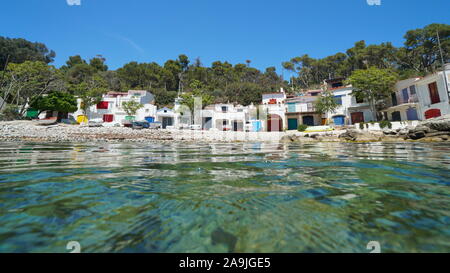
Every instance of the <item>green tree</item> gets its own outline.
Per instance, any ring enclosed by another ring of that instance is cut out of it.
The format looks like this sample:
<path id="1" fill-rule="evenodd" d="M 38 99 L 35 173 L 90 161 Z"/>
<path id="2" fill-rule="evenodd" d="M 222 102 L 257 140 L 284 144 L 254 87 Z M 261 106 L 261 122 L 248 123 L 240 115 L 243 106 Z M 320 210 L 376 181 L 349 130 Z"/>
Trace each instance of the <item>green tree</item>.
<path id="1" fill-rule="evenodd" d="M 66 65 L 69 69 L 75 66 L 76 65 L 83 64 L 87 64 L 87 63 L 80 55 L 76 55 L 74 56 L 70 56 L 68 60 L 67 62 L 66 60 Z"/>
<path id="2" fill-rule="evenodd" d="M 52 91 L 45 95 L 41 95 L 35 98 L 30 106 L 30 107 L 40 111 L 40 112 L 45 111 L 57 111 L 63 113 L 67 113 L 74 112 L 78 109 L 77 106 L 77 102 L 76 98 L 72 95 L 68 93 L 62 92 Z"/>
<path id="3" fill-rule="evenodd" d="M 157 88 L 151 90 L 153 94 L 155 97 L 155 102 L 158 107 L 172 106 L 176 97 L 177 97 L 177 92 L 175 91 L 168 91 L 163 88 Z"/>
<path id="4" fill-rule="evenodd" d="M 130 100 L 130 101 L 122 103 L 122 107 L 127 114 L 128 116 L 132 116 L 136 115 L 137 111 L 143 107 L 143 105 L 133 100 Z"/>
<path id="5" fill-rule="evenodd" d="M 203 86 L 201 82 L 199 81 L 193 81 L 190 85 L 191 92 L 182 93 L 181 98 L 181 104 L 186 106 L 192 111 L 190 112 L 194 111 L 194 102 L 196 97 L 201 99 L 202 107 L 204 107 L 214 102 L 214 98 L 210 95 L 203 91 Z"/>
<path id="6" fill-rule="evenodd" d="M 4 98 L 6 102 L 14 104 L 19 106 L 19 114 L 22 115 L 26 109 L 26 104 L 32 103 L 34 98 L 46 93 L 55 88 L 55 84 L 57 79 L 57 70 L 52 66 L 50 66 L 43 62 L 39 61 L 26 61 L 20 64 L 10 63 L 8 64 L 7 69 L 4 73 L 6 85 L 2 87 L 0 95 Z"/>
<path id="7" fill-rule="evenodd" d="M 403 70 L 412 70 L 422 74 L 428 73 L 434 71 L 442 66 L 438 44 L 437 34 L 439 33 L 444 58 L 444 62 L 449 62 L 450 58 L 450 25 L 444 24 L 430 24 L 421 29 L 410 30 L 404 35 L 405 40 L 404 47 L 399 50 L 397 55 L 397 59 Z"/>
<path id="8" fill-rule="evenodd" d="M 56 55 L 54 51 L 48 49 L 45 44 L 36 42 L 36 43 L 31 42 L 21 38 L 16 39 L 12 38 L 0 37 L 0 71 L 4 70 L 7 59 L 9 63 L 14 63 L 18 64 L 22 63 L 26 61 L 40 61 L 46 64 L 51 63 Z"/>
<path id="9" fill-rule="evenodd" d="M 378 110 L 382 108 L 380 103 L 386 100 L 390 95 L 394 89 L 394 86 L 398 79 L 398 75 L 394 71 L 387 69 L 379 69 L 375 67 L 370 67 L 369 69 L 363 70 L 355 70 L 346 82 L 350 84 L 354 87 L 352 94 L 360 99 L 364 99 L 369 102 L 370 107 L 372 111 L 374 120 L 379 120 Z"/>
<path id="10" fill-rule="evenodd" d="M 315 102 L 314 105 L 317 112 L 323 114 L 329 113 L 333 113 L 339 106 L 336 101 L 332 92 L 327 90 L 321 94 Z"/>
<path id="11" fill-rule="evenodd" d="M 71 89 L 74 95 L 82 100 L 81 107 L 85 114 L 87 114 L 87 110 L 92 106 L 97 104 L 101 101 L 103 96 L 107 91 L 107 84 L 103 78 L 100 75 L 96 74 L 91 77 L 80 83 L 71 85 Z"/>
<path id="12" fill-rule="evenodd" d="M 255 83 L 247 82 L 234 82 L 229 85 L 225 94 L 227 101 L 244 105 L 249 105 L 252 103 L 256 104 L 261 102 L 262 94 L 265 89 L 259 85 Z"/>
<path id="13" fill-rule="evenodd" d="M 106 59 L 101 56 L 102 55 L 97 55 L 97 56 L 91 59 L 89 65 L 95 69 L 97 71 L 106 71 L 108 70 L 108 66 L 105 63 Z"/>

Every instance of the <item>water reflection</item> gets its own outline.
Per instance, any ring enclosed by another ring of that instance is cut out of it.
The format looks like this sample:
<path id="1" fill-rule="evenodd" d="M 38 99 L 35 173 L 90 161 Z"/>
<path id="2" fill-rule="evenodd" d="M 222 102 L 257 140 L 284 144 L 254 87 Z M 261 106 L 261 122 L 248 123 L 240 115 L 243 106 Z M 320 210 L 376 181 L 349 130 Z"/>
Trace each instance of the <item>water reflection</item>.
<path id="1" fill-rule="evenodd" d="M 450 203 L 449 146 L 445 144 L 395 143 L 346 144 L 341 143 L 287 144 L 270 143 L 196 144 L 177 143 L 119 144 L 89 144 L 1 143 L 0 151 L 0 252 L 65 252 L 65 244 L 73 239 L 81 243 L 83 251 L 94 252 L 365 252 L 367 241 L 380 241 L 383 252 L 450 252 Z"/>

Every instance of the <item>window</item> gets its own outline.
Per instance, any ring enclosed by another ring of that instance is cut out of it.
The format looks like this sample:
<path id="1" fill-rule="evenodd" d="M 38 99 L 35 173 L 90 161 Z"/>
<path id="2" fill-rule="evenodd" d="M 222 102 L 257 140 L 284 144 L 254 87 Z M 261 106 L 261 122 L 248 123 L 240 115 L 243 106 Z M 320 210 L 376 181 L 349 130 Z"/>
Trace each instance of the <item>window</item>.
<path id="1" fill-rule="evenodd" d="M 339 105 L 342 105 L 342 96 L 334 96 L 334 98 L 335 102 Z"/>
<path id="2" fill-rule="evenodd" d="M 408 89 L 406 88 L 402 90 L 403 103 L 407 103 L 409 100 L 409 98 Z"/>
<path id="3" fill-rule="evenodd" d="M 227 125 L 227 121 L 225 120 L 223 120 L 223 126 L 226 126 Z"/>
<path id="4" fill-rule="evenodd" d="M 108 109 L 108 107 L 109 103 L 104 101 L 102 101 L 97 104 L 97 109 Z"/>
<path id="5" fill-rule="evenodd" d="M 224 111 L 224 113 L 227 112 L 227 107 L 226 106 L 222 106 L 221 108 L 223 113 Z"/>
<path id="6" fill-rule="evenodd" d="M 394 106 L 398 105 L 396 93 L 391 93 L 392 106 Z"/>
<path id="7" fill-rule="evenodd" d="M 336 82 L 331 84 L 331 88 L 336 88 L 344 86 L 343 85 L 343 83 L 341 82 Z"/>
<path id="8" fill-rule="evenodd" d="M 411 96 L 412 95 L 416 94 L 416 90 L 414 85 L 409 87 L 410 91 Z"/>
<path id="9" fill-rule="evenodd" d="M 289 103 L 288 106 L 288 112 L 296 112 L 296 107 L 295 103 Z"/>
<path id="10" fill-rule="evenodd" d="M 435 82 L 431 83 L 428 86 L 430 96 L 431 104 L 439 103 L 440 101 L 439 93 L 438 92 L 437 83 Z"/>

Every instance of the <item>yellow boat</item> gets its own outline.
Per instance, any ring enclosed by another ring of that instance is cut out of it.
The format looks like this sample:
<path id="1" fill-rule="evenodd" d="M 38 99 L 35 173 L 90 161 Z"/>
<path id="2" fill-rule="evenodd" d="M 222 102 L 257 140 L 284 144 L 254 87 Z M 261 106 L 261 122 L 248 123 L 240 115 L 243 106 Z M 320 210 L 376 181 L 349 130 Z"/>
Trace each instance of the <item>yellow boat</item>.
<path id="1" fill-rule="evenodd" d="M 88 121 L 88 117 L 85 115 L 78 115 L 76 120 L 78 124 L 85 123 L 89 122 Z"/>

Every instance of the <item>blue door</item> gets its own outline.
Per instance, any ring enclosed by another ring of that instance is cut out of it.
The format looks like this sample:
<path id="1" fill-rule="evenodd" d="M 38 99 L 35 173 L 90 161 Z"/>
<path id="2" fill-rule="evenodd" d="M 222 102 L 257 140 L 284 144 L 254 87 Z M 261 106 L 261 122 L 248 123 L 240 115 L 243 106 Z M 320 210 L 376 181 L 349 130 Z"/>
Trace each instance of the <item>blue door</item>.
<path id="1" fill-rule="evenodd" d="M 262 127 L 262 125 L 261 121 L 252 121 L 252 126 L 253 130 L 251 131 L 256 132 L 257 132 L 261 131 Z"/>
<path id="2" fill-rule="evenodd" d="M 155 120 L 155 118 L 150 116 L 146 117 L 145 116 L 145 120 L 150 123 L 154 122 Z"/>
<path id="3" fill-rule="evenodd" d="M 408 89 L 406 88 L 402 90 L 403 99 L 403 103 L 408 103 L 409 98 Z"/>
<path id="4" fill-rule="evenodd" d="M 337 116 L 333 117 L 334 124 L 340 126 L 345 125 L 345 116 Z"/>
<path id="5" fill-rule="evenodd" d="M 291 118 L 289 119 L 288 120 L 288 130 L 297 130 L 298 128 L 298 122 L 297 118 Z"/>
<path id="6" fill-rule="evenodd" d="M 303 116 L 302 118 L 303 124 L 310 126 L 314 126 L 314 120 L 313 116 Z"/>
<path id="7" fill-rule="evenodd" d="M 418 120 L 418 117 L 417 112 L 415 108 L 408 108 L 406 112 L 407 116 L 407 119 L 410 120 Z"/>
<path id="8" fill-rule="evenodd" d="M 394 111 L 396 112 L 392 112 L 392 121 L 401 121 L 401 113 L 398 111 Z"/>

